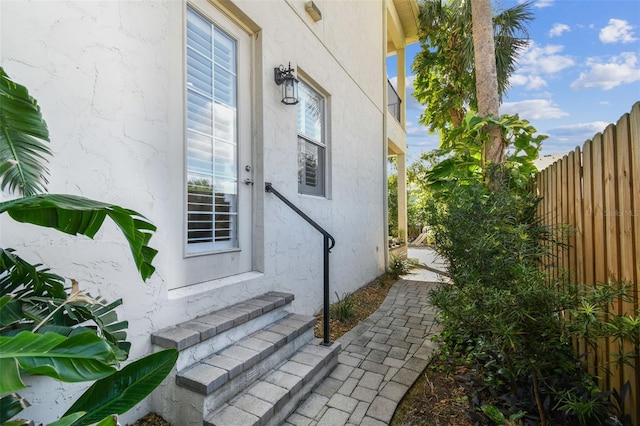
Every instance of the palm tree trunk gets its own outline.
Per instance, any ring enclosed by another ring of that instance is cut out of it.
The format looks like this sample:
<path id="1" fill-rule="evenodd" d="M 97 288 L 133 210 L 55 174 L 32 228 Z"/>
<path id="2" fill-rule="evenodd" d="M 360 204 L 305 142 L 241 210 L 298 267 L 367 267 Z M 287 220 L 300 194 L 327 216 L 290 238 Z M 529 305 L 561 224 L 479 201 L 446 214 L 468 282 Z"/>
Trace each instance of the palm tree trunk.
<path id="1" fill-rule="evenodd" d="M 499 118 L 499 99 L 495 48 L 492 19 L 493 17 L 490 0 L 471 0 L 473 33 L 474 55 L 476 79 L 476 93 L 478 104 L 479 115 Z M 488 129 L 490 138 L 485 147 L 485 162 L 501 165 L 504 159 L 504 146 L 500 128 L 495 127 Z"/>

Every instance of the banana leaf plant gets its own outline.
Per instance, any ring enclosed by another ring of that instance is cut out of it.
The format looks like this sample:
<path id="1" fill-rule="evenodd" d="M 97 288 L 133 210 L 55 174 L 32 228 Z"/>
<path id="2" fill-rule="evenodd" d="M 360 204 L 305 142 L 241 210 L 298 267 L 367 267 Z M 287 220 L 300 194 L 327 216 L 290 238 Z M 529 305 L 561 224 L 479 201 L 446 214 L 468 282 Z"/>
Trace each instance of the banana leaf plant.
<path id="1" fill-rule="evenodd" d="M 111 303 L 96 299 L 81 291 L 73 279 L 70 290 L 63 277 L 52 272 L 43 264 L 32 264 L 19 257 L 12 248 L 0 248 L 0 391 L 0 425 L 17 425 L 30 424 L 25 420 L 13 420 L 29 403 L 16 392 L 25 387 L 23 377 L 31 375 L 45 376 L 65 382 L 96 381 L 53 426 L 74 426 L 96 423 L 100 426 L 117 425 L 117 416 L 129 410 L 155 389 L 171 370 L 177 359 L 177 351 L 172 349 L 148 355 L 118 370 L 120 362 L 127 359 L 131 345 L 126 340 L 127 321 L 119 321 L 115 309 L 123 303 L 121 299 Z M 108 216 L 116 225 L 128 242 L 135 264 L 143 280 L 147 280 L 155 270 L 152 262 L 157 252 L 147 244 L 157 228 L 139 213 L 122 207 L 73 195 L 46 194 L 47 174 L 46 161 L 51 154 L 48 128 L 38 104 L 25 87 L 12 81 L 0 66 L 0 190 L 19 194 L 18 198 L 0 203 L 0 214 L 5 213 L 18 222 L 51 228 L 64 233 L 94 238 Z"/>

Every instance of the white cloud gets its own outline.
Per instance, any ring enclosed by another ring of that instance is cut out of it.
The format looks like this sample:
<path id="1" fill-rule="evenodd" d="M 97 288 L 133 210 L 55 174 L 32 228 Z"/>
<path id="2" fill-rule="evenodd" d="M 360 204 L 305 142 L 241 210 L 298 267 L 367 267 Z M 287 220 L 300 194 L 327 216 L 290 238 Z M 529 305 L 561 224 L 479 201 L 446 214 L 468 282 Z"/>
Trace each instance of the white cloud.
<path id="1" fill-rule="evenodd" d="M 633 28 L 634 28 L 628 21 L 619 19 L 611 18 L 607 26 L 601 29 L 599 35 L 600 41 L 606 44 L 611 43 L 630 43 L 638 40 L 638 38 L 634 37 Z"/>
<path id="2" fill-rule="evenodd" d="M 594 122 L 582 123 L 567 125 L 559 126 L 548 131 L 550 132 L 548 133 L 556 135 L 563 136 L 579 133 L 588 135 L 587 138 L 590 138 L 596 134 L 596 133 L 601 132 L 610 124 L 604 121 L 596 121 Z"/>
<path id="3" fill-rule="evenodd" d="M 551 101 L 546 99 L 533 99 L 515 102 L 505 102 L 500 107 L 500 114 L 518 114 L 521 118 L 529 120 L 552 119 L 556 119 L 570 115 Z"/>
<path id="4" fill-rule="evenodd" d="M 518 73 L 542 74 L 555 74 L 576 64 L 574 60 L 571 56 L 559 54 L 564 50 L 564 46 L 560 45 L 554 45 L 538 46 L 532 41 L 523 51 L 518 62 L 520 65 Z"/>
<path id="5" fill-rule="evenodd" d="M 408 157 L 411 162 L 416 160 L 420 157 L 420 153 L 430 151 L 439 147 L 440 141 L 438 134 L 430 134 L 424 126 L 419 128 L 415 128 L 416 131 L 407 134 Z"/>
<path id="6" fill-rule="evenodd" d="M 579 78 L 571 84 L 571 88 L 575 90 L 590 88 L 599 88 L 603 90 L 608 90 L 620 85 L 640 81 L 640 69 L 637 64 L 638 60 L 635 53 L 631 52 L 624 52 L 617 56 L 611 57 L 608 62 L 603 62 L 598 58 L 591 58 L 587 59 L 587 66 L 589 70 L 580 74 Z"/>
<path id="7" fill-rule="evenodd" d="M 406 109 L 409 110 L 415 110 L 420 112 L 424 111 L 424 106 L 419 103 L 417 99 L 413 95 L 414 89 L 414 85 L 415 75 L 410 75 L 406 77 L 406 91 L 405 95 Z"/>
<path id="8" fill-rule="evenodd" d="M 527 89 L 532 90 L 538 89 L 542 87 L 547 86 L 547 82 L 541 77 L 536 75 L 531 75 L 515 74 L 511 76 L 509 81 L 511 86 L 525 86 Z"/>
<path id="9" fill-rule="evenodd" d="M 587 139 L 592 139 L 595 134 L 603 131 L 610 123 L 602 121 L 594 121 L 596 122 L 581 123 L 559 126 L 555 128 L 551 129 L 545 133 L 549 135 L 549 139 L 543 142 L 543 151 L 548 152 L 563 152 L 567 153 L 578 146 L 582 146 Z"/>
<path id="10" fill-rule="evenodd" d="M 535 0 L 534 6 L 538 8 L 543 8 L 552 6 L 555 0 L 537 0 L 536 2 Z M 519 3 L 524 3 L 524 1 L 519 1 Z"/>
<path id="11" fill-rule="evenodd" d="M 570 27 L 568 25 L 560 23 L 555 23 L 552 28 L 548 33 L 549 37 L 553 38 L 554 37 L 558 37 L 562 35 L 562 33 L 571 31 Z"/>

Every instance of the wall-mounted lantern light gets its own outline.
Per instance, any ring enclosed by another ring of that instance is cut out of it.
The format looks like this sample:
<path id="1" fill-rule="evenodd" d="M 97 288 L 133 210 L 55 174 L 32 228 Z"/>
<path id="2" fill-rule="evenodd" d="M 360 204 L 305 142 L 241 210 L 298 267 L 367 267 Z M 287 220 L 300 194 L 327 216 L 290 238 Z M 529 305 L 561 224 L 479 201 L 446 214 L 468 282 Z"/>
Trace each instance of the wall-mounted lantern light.
<path id="1" fill-rule="evenodd" d="M 286 70 L 282 64 L 278 67 L 274 68 L 274 73 L 275 83 L 282 86 L 282 98 L 281 102 L 288 105 L 294 105 L 298 103 L 298 81 L 294 75 L 295 70 L 291 68 L 290 62 Z"/>

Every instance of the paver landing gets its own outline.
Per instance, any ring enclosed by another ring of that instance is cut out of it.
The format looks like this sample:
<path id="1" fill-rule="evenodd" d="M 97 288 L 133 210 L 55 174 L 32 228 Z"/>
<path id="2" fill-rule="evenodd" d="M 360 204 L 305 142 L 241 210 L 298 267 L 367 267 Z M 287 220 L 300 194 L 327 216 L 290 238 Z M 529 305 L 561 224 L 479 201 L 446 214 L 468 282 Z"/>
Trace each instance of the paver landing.
<path id="1" fill-rule="evenodd" d="M 438 283 L 425 281 L 400 280 L 394 284 L 380 308 L 367 319 L 338 339 L 342 346 L 338 364 L 329 377 L 319 384 L 307 398 L 285 422 L 284 426 L 388 425 L 399 402 L 427 365 L 437 345 L 430 338 L 439 331 L 434 323 L 435 310 L 428 303 L 428 294 Z"/>

